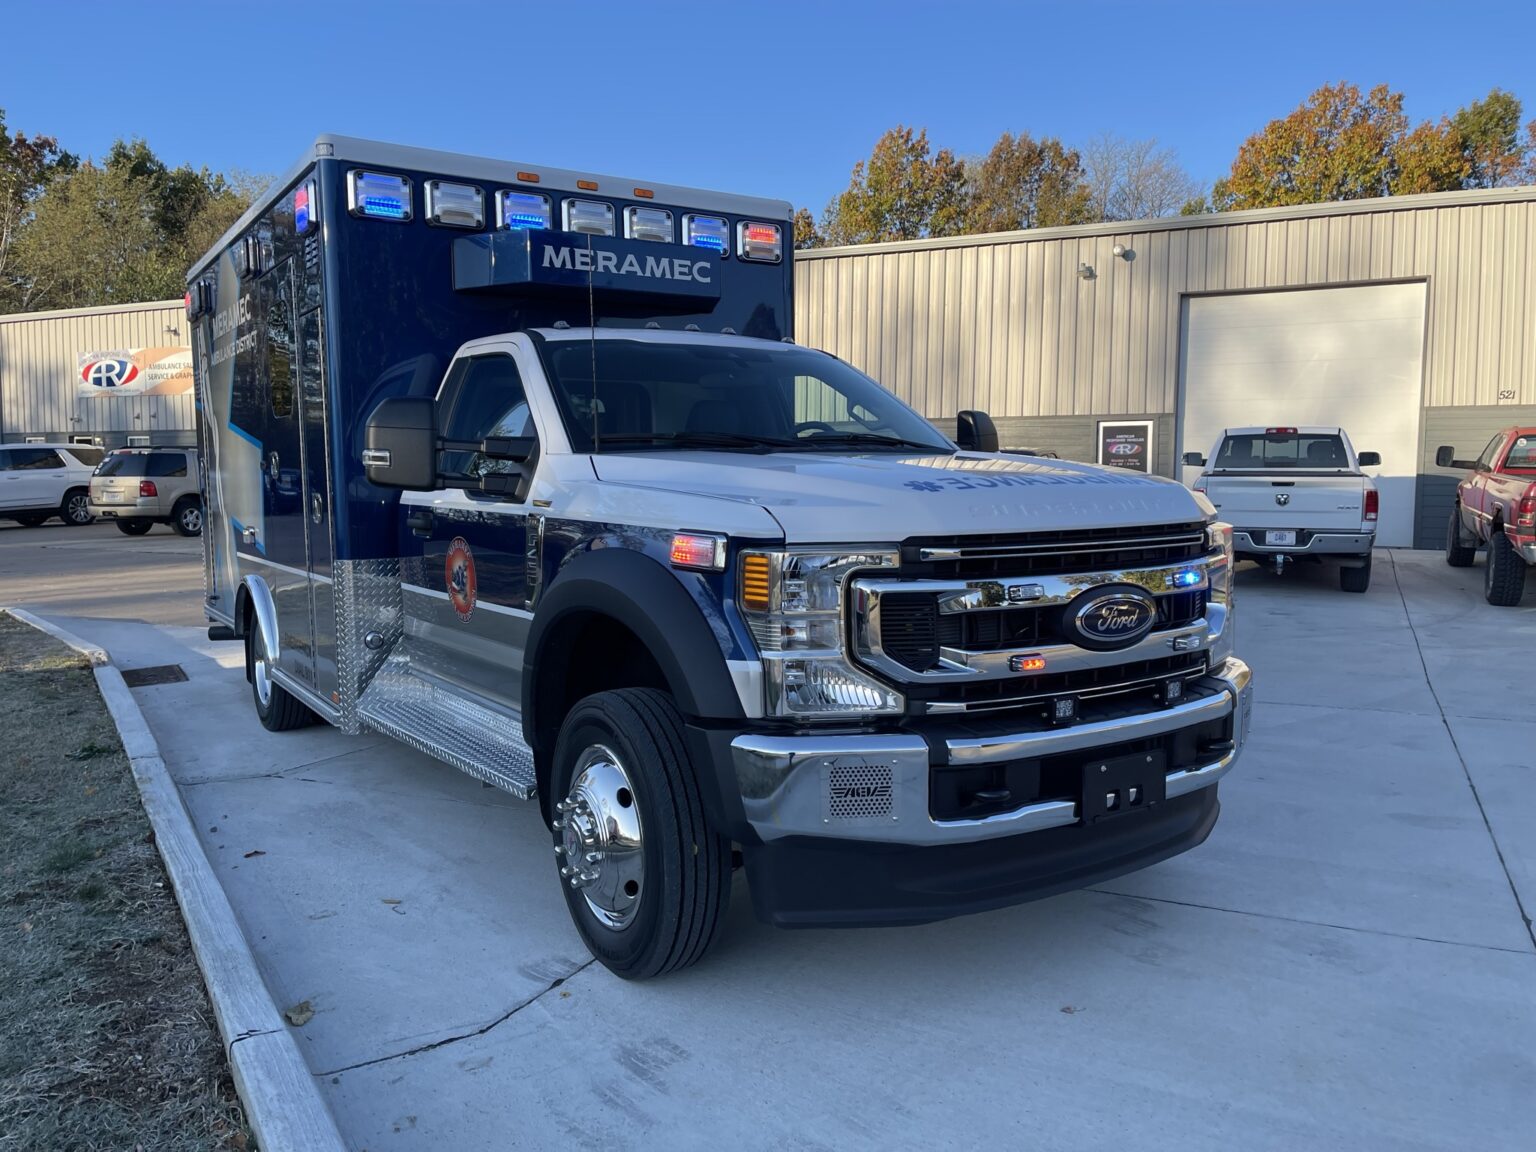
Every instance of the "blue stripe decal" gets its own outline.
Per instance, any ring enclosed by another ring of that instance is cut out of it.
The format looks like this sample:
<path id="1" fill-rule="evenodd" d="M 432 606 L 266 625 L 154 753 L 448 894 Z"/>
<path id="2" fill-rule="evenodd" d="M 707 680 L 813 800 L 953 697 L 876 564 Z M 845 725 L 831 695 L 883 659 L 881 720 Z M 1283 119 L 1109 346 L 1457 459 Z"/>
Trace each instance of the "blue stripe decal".
<path id="1" fill-rule="evenodd" d="M 238 436 L 256 447 L 260 450 L 263 444 L 254 436 L 230 422 L 226 426 Z"/>

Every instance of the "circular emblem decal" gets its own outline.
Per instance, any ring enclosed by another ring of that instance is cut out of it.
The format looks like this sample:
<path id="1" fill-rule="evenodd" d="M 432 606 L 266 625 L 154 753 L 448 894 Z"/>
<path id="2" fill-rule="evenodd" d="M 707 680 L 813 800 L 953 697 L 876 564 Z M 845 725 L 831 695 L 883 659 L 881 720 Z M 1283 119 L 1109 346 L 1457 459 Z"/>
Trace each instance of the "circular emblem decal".
<path id="1" fill-rule="evenodd" d="M 471 617 L 477 596 L 477 581 L 474 558 L 467 542 L 463 537 L 455 537 L 450 543 L 445 559 L 445 582 L 448 595 L 455 613 L 461 621 L 468 621 Z"/>
<path id="2" fill-rule="evenodd" d="M 1142 639 L 1152 629 L 1157 617 L 1157 607 L 1151 596 L 1134 587 L 1120 586 L 1092 590 L 1080 596 L 1069 605 L 1067 611 L 1067 636 L 1075 643 L 1086 649 L 1104 651 L 1127 647 Z"/>

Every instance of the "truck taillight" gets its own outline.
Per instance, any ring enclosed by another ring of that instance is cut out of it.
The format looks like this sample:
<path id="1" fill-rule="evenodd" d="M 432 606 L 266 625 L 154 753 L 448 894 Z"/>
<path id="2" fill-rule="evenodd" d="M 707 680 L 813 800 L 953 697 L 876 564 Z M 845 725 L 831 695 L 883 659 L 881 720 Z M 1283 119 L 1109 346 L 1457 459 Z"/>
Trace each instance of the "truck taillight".
<path id="1" fill-rule="evenodd" d="M 1517 517 L 1517 526 L 1527 528 L 1536 526 L 1536 481 L 1528 486 L 1519 503 Z"/>
<path id="2" fill-rule="evenodd" d="M 1363 519 L 1368 522 L 1374 522 L 1378 520 L 1379 510 L 1379 492 L 1374 489 L 1368 489 L 1364 495 L 1364 512 Z"/>
<path id="3" fill-rule="evenodd" d="M 143 480 L 139 486 L 139 497 L 157 497 L 158 493 L 156 485 L 153 481 Z"/>

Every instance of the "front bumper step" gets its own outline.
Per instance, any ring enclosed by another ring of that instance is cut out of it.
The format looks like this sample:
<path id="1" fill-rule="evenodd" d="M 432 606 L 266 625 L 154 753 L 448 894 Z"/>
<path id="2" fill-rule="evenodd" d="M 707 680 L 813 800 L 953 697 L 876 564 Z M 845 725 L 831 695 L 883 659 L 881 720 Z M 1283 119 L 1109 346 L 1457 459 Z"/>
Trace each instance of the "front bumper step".
<path id="1" fill-rule="evenodd" d="M 1066 728 L 1012 733 L 1003 736 L 948 739 L 936 757 L 925 740 L 915 735 L 742 735 L 731 742 L 733 760 L 746 818 L 764 843 L 794 835 L 914 845 L 955 844 L 1022 834 L 1074 824 L 1081 818 L 1077 800 L 1049 799 L 978 819 L 935 820 L 930 813 L 930 763 L 970 766 L 1083 752 L 1152 738 L 1231 717 L 1231 746 L 1209 760 L 1167 774 L 1167 796 L 1169 800 L 1214 784 L 1234 766 L 1246 739 L 1252 700 L 1251 672 L 1244 662 L 1231 658 L 1198 682 L 1209 694 L 1173 707 Z"/>

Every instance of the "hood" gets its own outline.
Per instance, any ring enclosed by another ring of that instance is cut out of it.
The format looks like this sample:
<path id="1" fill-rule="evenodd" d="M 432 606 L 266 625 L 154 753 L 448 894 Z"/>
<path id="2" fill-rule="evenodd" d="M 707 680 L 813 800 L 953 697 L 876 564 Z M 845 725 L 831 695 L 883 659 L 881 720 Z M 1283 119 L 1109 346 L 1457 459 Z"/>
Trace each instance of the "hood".
<path id="1" fill-rule="evenodd" d="M 673 493 L 697 493 L 764 507 L 782 526 L 788 543 L 887 543 L 915 536 L 1026 532 L 1192 522 L 1207 518 L 1198 498 L 1178 482 L 1128 471 L 1065 461 L 972 453 L 932 456 L 907 456 L 891 453 L 856 455 L 668 451 L 598 455 L 591 460 L 603 484 Z"/>

